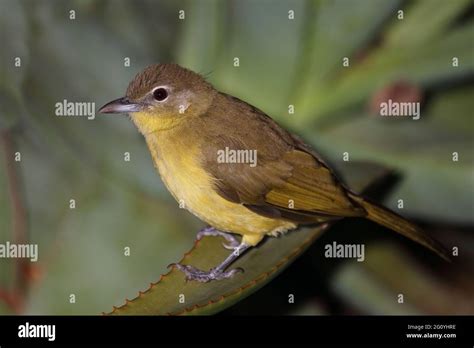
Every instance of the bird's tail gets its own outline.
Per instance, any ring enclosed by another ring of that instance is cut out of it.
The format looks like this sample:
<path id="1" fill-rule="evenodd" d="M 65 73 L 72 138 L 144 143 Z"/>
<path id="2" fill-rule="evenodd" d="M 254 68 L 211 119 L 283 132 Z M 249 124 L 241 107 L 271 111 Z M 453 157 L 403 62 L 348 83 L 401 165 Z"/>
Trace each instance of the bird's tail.
<path id="1" fill-rule="evenodd" d="M 424 246 L 437 254 L 444 259 L 450 262 L 451 260 L 449 255 L 445 248 L 438 242 L 426 234 L 422 229 L 395 213 L 391 211 L 354 194 L 350 193 L 350 197 L 364 208 L 367 212 L 367 218 L 396 232 Z"/>

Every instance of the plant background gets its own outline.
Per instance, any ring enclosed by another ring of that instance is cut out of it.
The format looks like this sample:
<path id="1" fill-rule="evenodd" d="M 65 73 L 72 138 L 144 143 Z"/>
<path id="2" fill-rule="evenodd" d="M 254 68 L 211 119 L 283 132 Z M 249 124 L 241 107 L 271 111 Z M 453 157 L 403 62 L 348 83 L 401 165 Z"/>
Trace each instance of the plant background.
<path id="1" fill-rule="evenodd" d="M 257 1 L 182 1 L 68 0 L 64 1 L 0 0 L 0 22 L 2 49 L 0 53 L 0 120 L 2 160 L 0 164 L 0 241 L 26 241 L 39 244 L 40 261 L 33 264 L 5 259 L 0 259 L 0 313 L 65 314 L 97 314 L 134 296 L 166 271 L 166 265 L 177 260 L 192 246 L 195 234 L 204 224 L 179 207 L 159 180 L 143 140 L 127 117 L 99 116 L 92 121 L 82 117 L 55 117 L 54 104 L 63 100 L 95 102 L 97 107 L 124 94 L 128 82 L 144 67 L 155 62 L 176 62 L 206 75 L 217 88 L 257 106 L 300 135 L 332 161 L 341 160 L 343 152 L 349 152 L 352 160 L 375 161 L 398 171 L 399 180 L 383 188 L 385 205 L 395 209 L 399 197 L 406 203 L 402 213 L 414 219 L 448 247 L 458 246 L 460 251 L 454 265 L 444 264 L 424 249 L 375 225 L 357 220 L 339 222 L 290 267 L 269 285 L 223 312 L 229 314 L 474 314 L 474 266 L 473 206 L 474 14 L 472 2 L 465 0 Z M 423 104 L 421 120 L 377 118 L 370 106 L 382 91 L 401 80 L 420 91 Z M 367 262 L 324 259 L 324 244 L 333 242 L 366 243 Z M 396 302 L 399 292 L 409 299 L 402 307 Z M 15 151 L 21 151 L 22 162 L 12 161 Z M 350 67 L 342 67 L 342 57 L 350 57 Z M 14 57 L 22 57 L 21 68 L 14 67 Z M 185 10 L 186 20 L 178 20 L 178 10 Z M 295 294 L 296 304 L 288 304 L 288 294 Z M 233 57 L 240 57 L 240 68 L 233 67 Z M 76 199 L 76 210 L 69 209 L 69 199 Z M 124 151 L 131 153 L 131 162 L 123 161 Z M 295 10 L 295 20 L 288 20 L 288 10 Z M 452 57 L 459 57 L 459 67 L 452 67 Z M 295 114 L 288 115 L 288 104 L 295 105 Z M 459 162 L 452 162 L 452 152 L 459 152 Z M 399 9 L 404 10 L 404 20 L 396 19 Z M 76 294 L 76 304 L 69 303 L 69 294 Z M 69 20 L 69 10 L 75 10 L 76 20 Z M 124 67 L 124 57 L 131 59 L 131 67 Z M 131 256 L 124 256 L 124 247 L 131 247 Z"/>

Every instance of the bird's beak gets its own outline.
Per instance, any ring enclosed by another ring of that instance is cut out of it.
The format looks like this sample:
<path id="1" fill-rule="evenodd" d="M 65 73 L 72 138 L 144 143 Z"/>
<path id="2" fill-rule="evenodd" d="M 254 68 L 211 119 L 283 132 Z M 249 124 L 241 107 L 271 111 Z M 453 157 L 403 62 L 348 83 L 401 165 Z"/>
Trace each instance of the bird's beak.
<path id="1" fill-rule="evenodd" d="M 99 113 L 122 113 L 137 112 L 141 110 L 142 106 L 139 104 L 133 103 L 129 101 L 126 97 L 124 97 L 112 101 L 106 104 L 99 109 Z"/>

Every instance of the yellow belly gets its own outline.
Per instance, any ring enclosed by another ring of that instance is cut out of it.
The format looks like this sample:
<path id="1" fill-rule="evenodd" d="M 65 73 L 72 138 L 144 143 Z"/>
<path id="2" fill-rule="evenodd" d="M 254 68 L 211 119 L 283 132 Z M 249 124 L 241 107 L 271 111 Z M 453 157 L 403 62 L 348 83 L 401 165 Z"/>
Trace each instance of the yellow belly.
<path id="1" fill-rule="evenodd" d="M 242 205 L 228 201 L 215 192 L 212 182 L 212 177 L 199 165 L 198 149 L 180 145 L 175 142 L 169 143 L 158 135 L 152 134 L 146 137 L 147 143 L 156 166 L 165 185 L 180 205 L 210 225 L 222 231 L 235 233 L 243 235 L 243 241 L 248 244 L 255 245 L 267 234 L 273 235 L 285 232 L 296 227 L 294 223 L 283 220 L 266 218 L 249 210 Z"/>

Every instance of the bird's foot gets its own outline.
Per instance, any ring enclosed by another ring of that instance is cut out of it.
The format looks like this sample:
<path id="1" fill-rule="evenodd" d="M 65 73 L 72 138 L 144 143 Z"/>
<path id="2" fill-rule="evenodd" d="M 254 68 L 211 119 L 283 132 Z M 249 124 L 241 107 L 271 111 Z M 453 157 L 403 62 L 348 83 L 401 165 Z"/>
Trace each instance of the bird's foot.
<path id="1" fill-rule="evenodd" d="M 174 266 L 179 270 L 184 273 L 186 277 L 186 281 L 192 280 L 206 283 L 215 280 L 219 280 L 232 278 L 237 273 L 243 272 L 243 268 L 237 268 L 227 271 L 224 270 L 237 259 L 251 246 L 244 243 L 239 243 L 236 238 L 230 234 L 223 232 L 211 227 L 209 227 L 200 231 L 197 235 L 197 240 L 199 240 L 205 236 L 223 236 L 229 244 L 222 243 L 224 247 L 233 251 L 223 262 L 216 267 L 212 268 L 208 271 L 204 271 L 196 268 L 190 265 L 185 265 L 177 263 L 170 264 L 168 267 Z"/>
<path id="2" fill-rule="evenodd" d="M 243 269 L 239 268 L 233 269 L 228 271 L 224 271 L 218 267 L 212 269 L 208 271 L 204 271 L 196 268 L 190 265 L 185 265 L 177 263 L 173 263 L 168 266 L 169 267 L 175 266 L 181 271 L 185 274 L 186 281 L 192 280 L 205 283 L 209 282 L 213 280 L 219 280 L 231 278 L 238 273 L 243 272 Z"/>
<path id="3" fill-rule="evenodd" d="M 232 234 L 220 231 L 212 227 L 207 227 L 198 232 L 196 239 L 198 240 L 202 239 L 205 236 L 221 236 L 226 239 L 227 243 L 223 243 L 224 248 L 231 250 L 235 250 L 240 244 L 238 240 Z"/>

